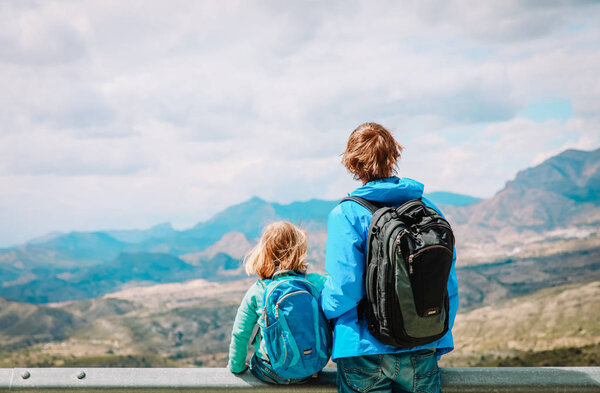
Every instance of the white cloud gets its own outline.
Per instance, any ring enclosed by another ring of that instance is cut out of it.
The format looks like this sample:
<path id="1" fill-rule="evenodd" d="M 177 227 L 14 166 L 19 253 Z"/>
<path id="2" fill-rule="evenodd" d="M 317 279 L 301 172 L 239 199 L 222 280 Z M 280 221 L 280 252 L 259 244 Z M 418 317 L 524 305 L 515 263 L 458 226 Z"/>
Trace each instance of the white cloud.
<path id="1" fill-rule="evenodd" d="M 31 2 L 7 1 L 0 6 L 0 18 L 2 22 L 2 29 L 0 29 L 0 59 L 5 62 L 16 64 L 21 66 L 34 65 L 52 66 L 77 60 L 84 56 L 86 50 L 85 43 L 81 34 L 81 26 L 77 26 L 81 20 L 77 17 L 66 19 L 64 13 L 55 13 L 52 6 Z"/>
<path id="2" fill-rule="evenodd" d="M 314 198 L 338 198 L 357 185 L 338 163 L 350 131 L 363 121 L 378 121 L 392 129 L 406 148 L 399 173 L 425 182 L 428 190 L 447 190 L 489 197 L 520 169 L 569 147 L 594 148 L 600 144 L 600 122 L 596 106 L 600 93 L 596 69 L 600 68 L 598 5 L 567 2 L 375 2 L 191 2 L 13 1 L 0 4 L 0 178 L 0 220 L 12 228 L 0 234 L 0 245 L 20 241 L 48 231 L 110 227 L 144 227 L 160 221 L 174 221 L 177 226 L 191 225 L 222 208 L 255 195 L 281 202 Z M 516 115 L 530 103 L 549 97 L 570 100 L 575 117 L 565 123 L 551 120 L 537 124 Z"/>

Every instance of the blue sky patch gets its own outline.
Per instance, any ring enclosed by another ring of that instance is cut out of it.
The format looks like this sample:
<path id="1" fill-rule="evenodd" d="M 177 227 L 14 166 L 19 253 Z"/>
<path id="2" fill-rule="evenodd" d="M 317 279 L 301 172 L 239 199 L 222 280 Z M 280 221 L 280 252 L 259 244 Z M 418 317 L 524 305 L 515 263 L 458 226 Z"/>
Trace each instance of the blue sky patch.
<path id="1" fill-rule="evenodd" d="M 567 120 L 573 117 L 573 109 L 570 100 L 566 99 L 557 99 L 555 100 L 532 102 L 522 111 L 518 114 L 522 117 L 530 119 L 536 122 L 542 122 L 551 119 Z"/>

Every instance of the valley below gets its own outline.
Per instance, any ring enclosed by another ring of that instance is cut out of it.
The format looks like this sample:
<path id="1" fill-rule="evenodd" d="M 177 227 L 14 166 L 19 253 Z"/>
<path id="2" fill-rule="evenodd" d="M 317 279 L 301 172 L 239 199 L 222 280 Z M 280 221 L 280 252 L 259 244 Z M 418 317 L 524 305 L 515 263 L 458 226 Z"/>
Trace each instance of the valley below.
<path id="1" fill-rule="evenodd" d="M 233 321 L 241 298 L 255 279 L 248 278 L 226 282 L 212 282 L 200 279 L 183 282 L 129 288 L 97 298 L 40 305 L 5 301 L 0 310 L 0 326 L 8 326 L 11 320 L 22 320 L 22 324 L 9 331 L 4 328 L 0 332 L 0 367 L 48 366 L 147 367 L 224 367 L 227 363 L 227 355 Z M 537 258 L 512 258 L 505 261 L 457 268 L 461 303 L 453 331 L 456 349 L 441 360 L 442 366 L 511 365 L 599 365 L 600 335 L 600 253 L 600 247 L 587 248 L 582 246 L 583 250 L 561 252 Z"/>
<path id="2" fill-rule="evenodd" d="M 35 366 L 70 366 L 79 365 L 150 367 L 223 366 L 227 361 L 227 353 L 232 324 L 240 301 L 251 282 L 247 279 L 225 284 L 213 283 L 203 280 L 194 280 L 185 283 L 167 284 L 126 290 L 100 298 L 39 306 L 38 310 L 51 310 L 71 315 L 78 328 L 65 331 L 61 319 L 41 320 L 28 324 L 29 329 L 23 329 L 20 334 L 14 332 L 0 333 L 0 367 Z M 0 311 L 0 326 L 5 325 L 9 320 L 21 318 L 22 304 L 11 302 L 9 307 L 3 307 Z M 64 325 L 73 326 L 73 321 L 68 321 Z"/>

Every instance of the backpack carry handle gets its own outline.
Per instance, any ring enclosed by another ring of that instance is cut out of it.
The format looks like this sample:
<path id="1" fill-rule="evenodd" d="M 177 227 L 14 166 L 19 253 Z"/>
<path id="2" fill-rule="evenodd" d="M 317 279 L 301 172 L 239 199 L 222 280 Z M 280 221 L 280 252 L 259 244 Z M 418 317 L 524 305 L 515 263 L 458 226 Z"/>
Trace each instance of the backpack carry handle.
<path id="1" fill-rule="evenodd" d="M 274 274 L 273 272 L 272 279 L 279 275 L 283 275 L 287 274 L 297 276 L 301 276 L 302 274 L 297 272 L 293 270 L 277 270 Z"/>
<path id="2" fill-rule="evenodd" d="M 422 217 L 427 215 L 427 213 L 425 209 L 425 205 L 424 205 L 403 214 L 403 216 L 408 218 L 413 221 L 415 221 L 421 218 Z"/>
<path id="3" fill-rule="evenodd" d="M 345 201 L 353 201 L 359 204 L 367 209 L 373 214 L 378 210 L 379 210 L 380 206 L 379 206 L 373 202 L 368 200 L 361 197 L 353 196 L 349 196 L 344 198 L 338 203 L 341 203 Z"/>

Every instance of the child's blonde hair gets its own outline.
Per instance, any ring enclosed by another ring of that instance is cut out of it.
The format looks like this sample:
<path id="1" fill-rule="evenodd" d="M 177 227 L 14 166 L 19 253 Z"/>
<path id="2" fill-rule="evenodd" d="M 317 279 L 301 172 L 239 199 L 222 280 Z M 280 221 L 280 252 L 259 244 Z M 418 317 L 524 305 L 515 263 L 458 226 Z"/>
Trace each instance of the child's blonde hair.
<path id="1" fill-rule="evenodd" d="M 249 253 L 245 258 L 244 262 L 246 271 L 250 275 L 256 273 L 261 279 L 270 278 L 278 270 L 292 270 L 301 273 L 305 273 L 307 269 L 308 265 L 306 261 L 307 249 L 307 243 L 306 232 L 300 229 L 288 221 L 277 221 L 266 226 L 258 243 Z"/>

